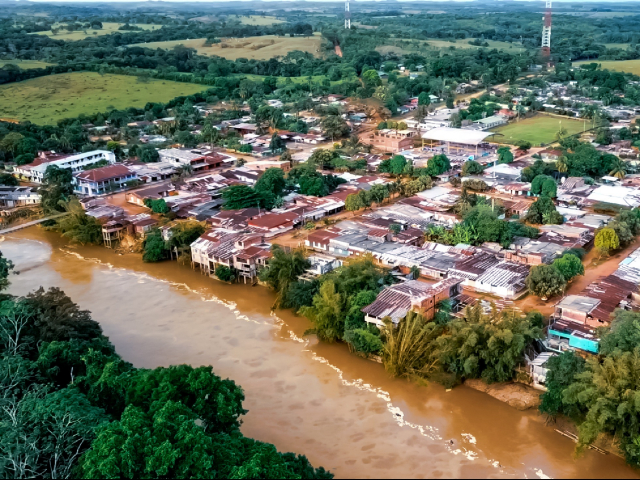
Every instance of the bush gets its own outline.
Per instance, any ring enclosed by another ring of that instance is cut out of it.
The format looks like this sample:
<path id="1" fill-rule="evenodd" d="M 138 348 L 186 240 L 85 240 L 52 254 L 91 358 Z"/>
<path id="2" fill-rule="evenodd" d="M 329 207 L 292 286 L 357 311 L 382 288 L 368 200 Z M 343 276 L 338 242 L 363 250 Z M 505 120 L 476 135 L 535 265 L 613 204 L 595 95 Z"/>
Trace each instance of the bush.
<path id="1" fill-rule="evenodd" d="M 217 265 L 215 269 L 215 274 L 218 279 L 225 282 L 230 282 L 236 279 L 233 269 L 225 265 Z"/>

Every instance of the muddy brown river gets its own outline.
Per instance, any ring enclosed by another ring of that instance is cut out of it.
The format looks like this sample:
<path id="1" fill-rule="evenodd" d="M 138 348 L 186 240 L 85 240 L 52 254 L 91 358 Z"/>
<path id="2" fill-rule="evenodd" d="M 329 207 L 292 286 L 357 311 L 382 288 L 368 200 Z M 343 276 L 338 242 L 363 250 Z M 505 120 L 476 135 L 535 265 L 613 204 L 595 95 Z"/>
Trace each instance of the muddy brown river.
<path id="1" fill-rule="evenodd" d="M 336 477 L 393 478 L 487 477 L 504 478 L 637 478 L 637 474 L 618 457 L 589 451 L 577 459 L 573 456 L 574 443 L 545 426 L 535 411 L 520 412 L 480 392 L 461 386 L 447 392 L 437 384 L 422 386 L 388 377 L 381 365 L 351 356 L 345 346 L 320 344 L 313 338 L 302 338 L 310 322 L 287 312 L 270 313 L 273 297 L 266 288 L 222 284 L 174 262 L 143 264 L 138 255 L 122 256 L 102 247 L 72 247 L 56 234 L 33 227 L 7 236 L 0 245 L 3 254 L 12 260 L 21 274 L 12 276 L 10 293 L 21 295 L 39 287 L 59 286 L 83 308 L 91 311 L 121 355 L 136 366 L 150 368 L 175 364 L 212 365 L 217 374 L 234 380 L 245 389 L 247 413 L 242 429 L 247 436 L 275 444 L 280 450 L 305 454 L 314 465 L 321 465 L 335 473 Z"/>

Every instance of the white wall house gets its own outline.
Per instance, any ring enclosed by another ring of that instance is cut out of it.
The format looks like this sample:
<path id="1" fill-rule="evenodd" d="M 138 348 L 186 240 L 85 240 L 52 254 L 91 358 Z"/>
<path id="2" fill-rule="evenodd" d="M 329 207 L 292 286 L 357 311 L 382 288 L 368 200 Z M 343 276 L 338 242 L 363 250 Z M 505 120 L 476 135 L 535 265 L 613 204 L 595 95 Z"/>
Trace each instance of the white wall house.
<path id="1" fill-rule="evenodd" d="M 34 166 L 29 164 L 15 167 L 14 172 L 16 175 L 28 181 L 36 183 L 42 183 L 47 167 L 51 165 L 55 165 L 61 168 L 71 169 L 74 174 L 84 171 L 84 167 L 106 160 L 110 164 L 116 163 L 116 158 L 113 152 L 105 150 L 95 150 L 90 152 L 75 154 L 49 162 L 45 161 Z"/>

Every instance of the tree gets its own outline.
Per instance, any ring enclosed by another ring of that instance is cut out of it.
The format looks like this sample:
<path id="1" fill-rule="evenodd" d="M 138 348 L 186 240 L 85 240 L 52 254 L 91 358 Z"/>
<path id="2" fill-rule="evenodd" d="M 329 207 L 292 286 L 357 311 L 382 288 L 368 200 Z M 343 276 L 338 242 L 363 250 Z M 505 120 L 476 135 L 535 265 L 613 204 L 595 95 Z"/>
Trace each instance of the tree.
<path id="1" fill-rule="evenodd" d="M 600 354 L 605 355 L 611 355 L 614 351 L 631 352 L 640 345 L 640 314 L 637 312 L 618 309 L 613 312 L 611 324 L 606 328 L 602 334 L 600 342 Z"/>
<path id="2" fill-rule="evenodd" d="M 427 174 L 433 177 L 440 175 L 452 169 L 449 159 L 443 154 L 437 154 L 428 160 L 427 165 Z"/>
<path id="3" fill-rule="evenodd" d="M 566 279 L 564 280 L 570 281 L 574 277 L 578 275 L 584 275 L 584 267 L 579 257 L 575 255 L 569 253 L 563 255 L 563 256 L 554 260 L 553 265 L 562 275 Z"/>
<path id="4" fill-rule="evenodd" d="M 57 220 L 57 230 L 61 232 L 63 236 L 83 245 L 88 244 L 98 245 L 103 243 L 102 224 L 95 218 L 87 215 L 83 207 L 75 197 L 71 197 L 70 201 L 62 202 L 62 207 L 69 214 Z"/>
<path id="5" fill-rule="evenodd" d="M 218 279 L 225 282 L 230 282 L 235 280 L 235 275 L 232 269 L 225 265 L 217 265 L 215 269 L 215 274 Z"/>
<path id="6" fill-rule="evenodd" d="M 500 147 L 497 151 L 498 155 L 498 163 L 503 164 L 507 164 L 513 162 L 514 158 L 512 151 L 511 153 L 511 148 L 506 146 L 502 146 L 504 147 Z"/>
<path id="7" fill-rule="evenodd" d="M 405 317 L 395 326 L 389 317 L 384 319 L 384 326 L 382 330 L 383 346 L 382 355 L 384 367 L 393 377 L 402 377 L 413 376 L 426 377 L 434 372 L 436 364 L 433 359 L 434 341 L 441 332 L 441 328 L 433 322 L 427 322 L 423 316 L 413 311 L 409 311 Z"/>
<path id="8" fill-rule="evenodd" d="M 18 186 L 19 182 L 17 178 L 10 174 L 2 173 L 4 174 L 0 174 L 0 185 L 9 186 Z"/>
<path id="9" fill-rule="evenodd" d="M 273 153 L 279 153 L 286 149 L 286 142 L 282 139 L 278 133 L 273 133 L 273 134 L 270 141 L 269 148 Z"/>
<path id="10" fill-rule="evenodd" d="M 49 165 L 46 169 L 43 178 L 43 182 L 40 190 L 42 207 L 45 213 L 49 214 L 62 212 L 64 209 L 62 202 L 67 202 L 73 193 L 73 175 L 71 169 L 62 169 L 55 165 Z"/>
<path id="11" fill-rule="evenodd" d="M 394 235 L 398 235 L 402 230 L 402 228 L 400 224 L 392 224 L 390 225 L 389 226 L 389 231 L 393 233 Z"/>
<path id="12" fill-rule="evenodd" d="M 272 195 L 276 197 L 281 196 L 285 188 L 286 183 L 283 170 L 279 168 L 268 168 L 257 181 L 254 187 L 254 191 L 259 195 Z"/>
<path id="13" fill-rule="evenodd" d="M 523 362 L 525 349 L 533 340 L 542 338 L 542 330 L 531 316 L 522 317 L 520 313 L 512 310 L 498 311 L 494 304 L 490 314 L 485 314 L 482 307 L 479 303 L 472 307 L 466 307 L 463 318 L 455 318 L 447 323 L 445 332 L 435 340 L 435 348 L 434 355 L 443 369 L 459 378 L 481 378 L 487 383 L 508 381 L 513 379 L 516 367 Z"/>
<path id="14" fill-rule="evenodd" d="M 543 185 L 547 180 L 553 180 L 549 175 L 540 174 L 535 177 L 531 183 L 531 193 L 534 195 L 542 195 Z"/>
<path id="15" fill-rule="evenodd" d="M 354 212 L 359 210 L 365 207 L 359 195 L 354 193 L 355 194 L 350 194 L 346 197 L 345 202 L 345 210 Z"/>
<path id="16" fill-rule="evenodd" d="M 312 306 L 308 307 L 302 307 L 300 313 L 308 318 L 314 324 L 317 336 L 322 340 L 331 343 L 342 339 L 344 334 L 344 318 L 342 314 L 342 304 L 343 298 L 336 290 L 334 282 L 330 280 L 326 280 L 321 285 L 318 294 L 314 296 Z"/>
<path id="17" fill-rule="evenodd" d="M 620 241 L 614 229 L 607 227 L 601 229 L 597 232 L 595 237 L 594 246 L 603 254 L 609 254 L 613 250 L 617 250 L 620 246 Z"/>
<path id="18" fill-rule="evenodd" d="M 431 104 L 431 100 L 429 94 L 426 92 L 421 92 L 418 96 L 418 105 L 423 106 L 428 106 Z"/>
<path id="19" fill-rule="evenodd" d="M 472 160 L 467 160 L 464 164 L 462 168 L 462 176 L 481 175 L 484 169 L 481 164 L 477 162 Z"/>
<path id="20" fill-rule="evenodd" d="M 259 277 L 261 281 L 266 282 L 276 293 L 276 299 L 274 303 L 274 308 L 280 307 L 284 304 L 287 292 L 289 291 L 290 287 L 310 266 L 303 249 L 296 249 L 286 253 L 279 245 L 275 244 L 271 249 L 272 256 L 269 260 L 266 268 L 260 271 Z"/>
<path id="21" fill-rule="evenodd" d="M 8 279 L 9 275 L 14 268 L 14 265 L 12 261 L 3 256 L 2 252 L 0 252 L 0 291 L 5 290 L 10 284 Z"/>
<path id="22" fill-rule="evenodd" d="M 609 175 L 622 179 L 626 176 L 626 173 L 628 168 L 627 163 L 616 157 L 616 159 L 612 165 L 612 169 L 609 173 Z"/>
<path id="23" fill-rule="evenodd" d="M 405 157 L 401 155 L 394 155 L 390 160 L 389 166 L 390 170 L 389 174 L 390 173 L 397 176 L 403 173 L 408 163 Z"/>
<path id="24" fill-rule="evenodd" d="M 234 185 L 222 190 L 222 197 L 225 201 L 223 209 L 228 210 L 235 210 L 247 208 L 256 208 L 260 206 L 264 206 L 264 200 L 253 188 L 246 185 Z"/>
<path id="25" fill-rule="evenodd" d="M 368 70 L 363 73 L 362 76 L 363 81 L 368 88 L 374 88 L 383 84 L 378 74 L 378 72 L 372 69 L 373 70 Z"/>
<path id="26" fill-rule="evenodd" d="M 566 286 L 566 279 L 558 269 L 551 265 L 539 265 L 531 268 L 530 272 L 526 279 L 526 285 L 531 293 L 543 299 L 546 299 L 563 293 Z"/>
<path id="27" fill-rule="evenodd" d="M 337 115 L 328 115 L 323 119 L 322 124 L 322 128 L 325 135 L 329 137 L 334 141 L 335 138 L 339 138 L 348 135 L 350 131 L 350 129 L 346 122 L 341 116 Z"/>
<path id="28" fill-rule="evenodd" d="M 169 207 L 164 199 L 165 198 L 156 199 L 152 199 L 148 198 L 144 200 L 145 206 L 151 209 L 153 213 L 162 214 L 166 214 L 170 211 Z"/>
<path id="29" fill-rule="evenodd" d="M 548 371 L 546 377 L 545 385 L 547 390 L 541 397 L 540 411 L 554 417 L 560 414 L 564 414 L 574 419 L 577 419 L 582 410 L 574 406 L 565 404 L 563 400 L 564 391 L 574 382 L 577 375 L 584 371 L 585 365 L 584 359 L 572 351 L 567 351 L 555 356 L 551 357 L 547 362 Z"/>
<path id="30" fill-rule="evenodd" d="M 563 217 L 557 211 L 552 199 L 546 196 L 542 196 L 529 207 L 526 217 L 526 221 L 533 224 L 559 224 L 563 223 Z"/>
<path id="31" fill-rule="evenodd" d="M 316 149 L 311 155 L 308 160 L 308 163 L 312 165 L 318 166 L 321 170 L 325 168 L 325 166 L 331 164 L 334 157 L 334 153 L 329 150 L 325 149 Z"/>
<path id="32" fill-rule="evenodd" d="M 142 145 L 138 150 L 138 155 L 141 162 L 148 163 L 154 163 L 159 161 L 160 159 L 158 152 L 152 145 Z"/>
<path id="33" fill-rule="evenodd" d="M 518 151 L 519 150 L 526 153 L 532 146 L 531 142 L 525 140 L 521 140 L 517 142 Z"/>
<path id="34" fill-rule="evenodd" d="M 145 237 L 143 245 L 143 262 L 157 262 L 165 259 L 166 257 L 167 248 L 166 243 L 162 237 L 160 230 L 156 228 L 151 230 Z"/>
<path id="35" fill-rule="evenodd" d="M 557 184 L 553 179 L 549 178 L 544 181 L 542 185 L 541 191 L 541 195 L 550 198 L 555 198 L 557 195 Z"/>

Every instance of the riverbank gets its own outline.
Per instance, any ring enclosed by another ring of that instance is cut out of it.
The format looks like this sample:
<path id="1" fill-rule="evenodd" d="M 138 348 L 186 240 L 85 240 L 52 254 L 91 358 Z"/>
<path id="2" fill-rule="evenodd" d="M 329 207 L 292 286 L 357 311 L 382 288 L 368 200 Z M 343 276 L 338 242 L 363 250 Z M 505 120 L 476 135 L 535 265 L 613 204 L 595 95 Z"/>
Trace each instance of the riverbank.
<path id="1" fill-rule="evenodd" d="M 8 236 L 0 246 L 5 255 L 16 263 L 21 275 L 13 276 L 9 293 L 23 295 L 39 286 L 59 286 L 84 309 L 90 309 L 120 353 L 137 366 L 150 368 L 169 364 L 213 365 L 217 374 L 236 380 L 246 391 L 245 407 L 250 410 L 241 429 L 245 435 L 275 444 L 282 451 L 305 453 L 313 464 L 331 469 L 339 478 L 456 477 L 527 478 L 544 476 L 569 478 L 600 477 L 638 478 L 620 459 L 590 451 L 578 459 L 573 459 L 574 443 L 543 424 L 543 417 L 532 409 L 522 412 L 464 385 L 447 392 L 438 384 L 419 385 L 387 376 L 382 366 L 350 354 L 344 346 L 320 343 L 303 335 L 310 322 L 287 311 L 271 312 L 274 296 L 268 289 L 220 283 L 173 262 L 144 264 L 138 255 L 119 255 L 102 247 L 71 246 L 57 234 L 33 228 Z"/>

